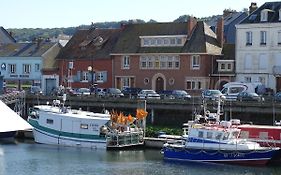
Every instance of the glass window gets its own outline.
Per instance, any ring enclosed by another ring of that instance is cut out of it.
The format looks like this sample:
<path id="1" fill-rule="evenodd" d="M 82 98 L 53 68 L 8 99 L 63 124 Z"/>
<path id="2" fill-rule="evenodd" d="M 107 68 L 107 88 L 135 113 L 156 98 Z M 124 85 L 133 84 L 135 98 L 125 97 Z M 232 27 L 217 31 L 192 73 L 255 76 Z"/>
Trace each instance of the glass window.
<path id="1" fill-rule="evenodd" d="M 207 138 L 210 139 L 212 138 L 213 134 L 212 132 L 207 132 Z"/>
<path id="2" fill-rule="evenodd" d="M 40 65 L 39 64 L 35 64 L 35 70 L 36 72 L 40 71 Z"/>
<path id="3" fill-rule="evenodd" d="M 16 73 L 16 64 L 10 64 L 8 65 L 9 73 L 13 73 L 11 74 Z"/>
<path id="4" fill-rule="evenodd" d="M 88 129 L 88 124 L 81 124 L 80 127 L 82 129 Z"/>
<path id="5" fill-rule="evenodd" d="M 266 31 L 261 31 L 260 34 L 260 45 L 266 45 Z"/>
<path id="6" fill-rule="evenodd" d="M 201 138 L 203 138 L 203 132 L 201 131 L 198 132 L 198 137 Z"/>
<path id="7" fill-rule="evenodd" d="M 88 81 L 88 75 L 89 77 L 88 72 L 82 72 L 82 75 L 81 80 L 84 81 Z"/>
<path id="8" fill-rule="evenodd" d="M 248 31 L 247 33 L 246 31 L 246 45 L 252 45 L 252 32 Z"/>
<path id="9" fill-rule="evenodd" d="M 222 134 L 223 133 L 216 133 L 215 139 L 217 140 L 221 140 Z"/>
<path id="10" fill-rule="evenodd" d="M 46 122 L 48 124 L 53 124 L 53 120 L 51 119 L 47 119 Z"/>
<path id="11" fill-rule="evenodd" d="M 192 69 L 199 69 L 200 67 L 200 56 L 198 55 L 193 55 L 192 58 Z"/>
<path id="12" fill-rule="evenodd" d="M 123 69 L 129 69 L 130 67 L 130 57 L 128 56 L 124 56 L 123 59 Z"/>
<path id="13" fill-rule="evenodd" d="M 23 73 L 25 74 L 29 74 L 31 71 L 31 65 L 29 64 L 23 64 Z"/>

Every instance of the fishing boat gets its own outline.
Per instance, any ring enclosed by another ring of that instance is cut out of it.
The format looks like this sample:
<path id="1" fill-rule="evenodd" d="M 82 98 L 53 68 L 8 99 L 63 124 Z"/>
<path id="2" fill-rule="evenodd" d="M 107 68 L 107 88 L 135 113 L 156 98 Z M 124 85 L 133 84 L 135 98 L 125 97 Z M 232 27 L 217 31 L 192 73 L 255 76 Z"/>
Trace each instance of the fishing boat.
<path id="1" fill-rule="evenodd" d="M 164 155 L 164 160 L 191 161 L 203 162 L 226 163 L 249 165 L 265 165 L 279 152 L 280 148 L 276 147 L 262 147 L 259 143 L 239 138 L 241 131 L 236 125 L 232 125 L 231 121 L 220 121 L 220 115 L 222 115 L 221 106 L 222 99 L 218 98 L 217 101 L 217 112 L 212 113 L 206 109 L 203 115 L 197 115 L 194 121 L 189 121 L 185 126 L 184 131 L 188 132 L 183 135 L 184 139 L 180 142 L 173 142 L 164 144 L 162 151 Z"/>
<path id="2" fill-rule="evenodd" d="M 143 137 L 144 133 L 143 129 L 134 123 L 140 121 L 140 117 L 144 118 L 147 113 L 139 109 L 136 111 L 139 111 L 138 118 L 123 115 L 123 113 L 112 112 L 112 113 L 107 112 L 97 113 L 87 111 L 71 109 L 70 107 L 65 107 L 63 101 L 62 105 L 59 100 L 54 100 L 52 105 L 47 104 L 45 105 L 37 105 L 31 108 L 29 112 L 28 121 L 33 127 L 33 133 L 35 142 L 39 143 L 48 144 L 79 147 L 98 148 L 102 148 L 125 147 L 143 144 Z"/>

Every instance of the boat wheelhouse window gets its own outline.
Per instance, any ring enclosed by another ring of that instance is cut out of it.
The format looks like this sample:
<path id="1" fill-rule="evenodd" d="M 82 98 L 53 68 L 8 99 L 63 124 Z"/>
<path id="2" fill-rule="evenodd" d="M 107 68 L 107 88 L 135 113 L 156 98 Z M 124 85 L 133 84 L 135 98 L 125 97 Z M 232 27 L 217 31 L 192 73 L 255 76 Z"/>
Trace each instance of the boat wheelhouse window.
<path id="1" fill-rule="evenodd" d="M 239 137 L 239 131 L 234 131 L 233 133 L 232 131 L 231 138 L 233 138 L 234 139 Z"/>
<path id="2" fill-rule="evenodd" d="M 198 133 L 198 137 L 201 138 L 203 138 L 203 131 L 199 131 Z"/>
<path id="3" fill-rule="evenodd" d="M 53 124 L 53 120 L 51 119 L 47 119 L 46 122 L 48 124 Z"/>
<path id="4" fill-rule="evenodd" d="M 227 140 L 229 137 L 229 133 L 227 131 L 225 134 L 224 132 L 223 139 L 223 140 Z"/>
<path id="5" fill-rule="evenodd" d="M 210 139 L 213 137 L 213 133 L 211 132 L 207 132 L 207 138 Z"/>
<path id="6" fill-rule="evenodd" d="M 81 124 L 80 127 L 82 129 L 88 129 L 88 124 Z"/>
<path id="7" fill-rule="evenodd" d="M 260 132 L 259 134 L 259 138 L 262 139 L 268 139 L 268 132 Z"/>
<path id="8" fill-rule="evenodd" d="M 218 140 L 220 140 L 222 136 L 222 133 L 216 133 L 215 139 Z"/>
<path id="9" fill-rule="evenodd" d="M 241 131 L 240 134 L 240 138 L 247 139 L 249 138 L 249 131 Z"/>

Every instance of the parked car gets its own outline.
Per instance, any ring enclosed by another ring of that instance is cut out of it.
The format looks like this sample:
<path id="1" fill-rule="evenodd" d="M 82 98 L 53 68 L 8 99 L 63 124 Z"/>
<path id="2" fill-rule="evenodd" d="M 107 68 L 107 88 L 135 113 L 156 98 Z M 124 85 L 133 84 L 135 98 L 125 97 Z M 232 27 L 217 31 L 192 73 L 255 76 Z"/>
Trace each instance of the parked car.
<path id="1" fill-rule="evenodd" d="M 153 90 L 141 90 L 138 94 L 138 98 L 143 99 L 160 99 L 160 95 Z"/>
<path id="2" fill-rule="evenodd" d="M 109 97 L 116 97 L 114 98 L 118 97 L 116 98 L 123 97 L 124 97 L 124 95 L 121 91 L 120 89 L 116 88 L 107 88 L 106 91 L 106 96 Z"/>
<path id="3" fill-rule="evenodd" d="M 217 90 L 209 89 L 205 90 L 202 92 L 202 98 L 205 100 L 215 100 L 220 97 L 221 99 L 225 99 L 225 95 L 222 94 L 221 91 Z"/>
<path id="4" fill-rule="evenodd" d="M 76 95 L 81 96 L 90 95 L 91 93 L 90 94 L 90 89 L 86 88 L 78 88 L 76 91 Z"/>
<path id="5" fill-rule="evenodd" d="M 124 95 L 124 97 L 135 99 L 133 98 L 137 98 L 138 93 L 142 90 L 141 88 L 131 87 L 127 87 L 123 89 L 122 92 Z"/>
<path id="6" fill-rule="evenodd" d="M 95 88 L 94 92 L 96 96 L 101 98 L 106 96 L 106 89 L 104 88 Z"/>
<path id="7" fill-rule="evenodd" d="M 175 99 L 190 100 L 191 99 L 191 95 L 189 95 L 186 91 L 182 90 L 174 90 L 172 91 L 172 95 L 173 95 Z"/>
<path id="8" fill-rule="evenodd" d="M 256 93 L 250 92 L 242 92 L 238 94 L 237 99 L 239 101 L 255 101 L 260 102 L 264 101 L 264 98 Z"/>
<path id="9" fill-rule="evenodd" d="M 172 100 L 170 99 L 175 99 L 175 98 L 172 94 L 172 90 L 164 90 L 160 92 L 159 91 L 160 98 L 163 99 L 167 99 Z"/>

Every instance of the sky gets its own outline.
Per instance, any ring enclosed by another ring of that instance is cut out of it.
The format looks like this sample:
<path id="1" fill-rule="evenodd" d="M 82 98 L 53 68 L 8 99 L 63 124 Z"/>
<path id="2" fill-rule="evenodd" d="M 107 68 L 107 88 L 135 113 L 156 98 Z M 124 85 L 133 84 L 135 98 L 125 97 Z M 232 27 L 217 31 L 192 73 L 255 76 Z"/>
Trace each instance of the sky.
<path id="1" fill-rule="evenodd" d="M 228 9 L 229 8 L 237 11 L 241 11 L 245 8 L 249 8 L 251 2 L 256 2 L 258 6 L 270 1 L 262 0 L 2 0 L 0 8 L 0 25 L 6 29 L 13 28 L 45 28 L 68 27 L 75 27 L 81 25 L 89 25 L 96 22 L 106 22 L 136 19 L 140 19 L 147 22 L 151 19 L 155 20 L 158 22 L 171 22 L 180 16 L 185 15 L 192 15 L 198 18 L 222 14 L 224 9 Z"/>

